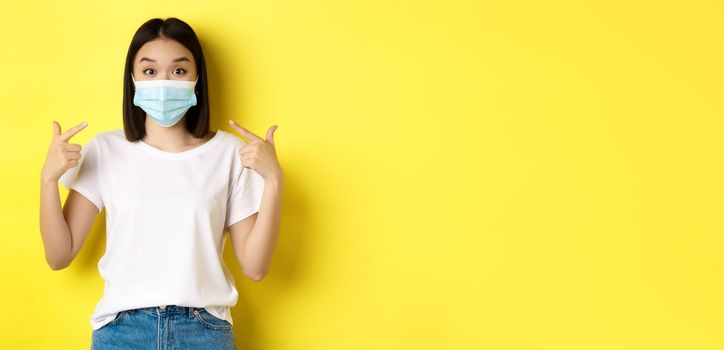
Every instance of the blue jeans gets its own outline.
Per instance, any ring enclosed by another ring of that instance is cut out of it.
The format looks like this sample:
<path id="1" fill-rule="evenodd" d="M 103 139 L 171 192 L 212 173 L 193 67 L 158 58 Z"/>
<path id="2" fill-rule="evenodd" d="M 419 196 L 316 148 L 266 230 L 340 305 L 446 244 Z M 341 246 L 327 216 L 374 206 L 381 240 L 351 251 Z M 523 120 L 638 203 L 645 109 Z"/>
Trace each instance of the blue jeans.
<path id="1" fill-rule="evenodd" d="M 169 305 L 164 307 L 152 307 L 126 310 L 119 312 L 114 320 L 98 329 L 92 331 L 91 350 L 144 349 L 164 350 L 169 349 L 235 349 L 235 338 L 233 326 L 226 320 L 215 317 L 202 308 Z"/>

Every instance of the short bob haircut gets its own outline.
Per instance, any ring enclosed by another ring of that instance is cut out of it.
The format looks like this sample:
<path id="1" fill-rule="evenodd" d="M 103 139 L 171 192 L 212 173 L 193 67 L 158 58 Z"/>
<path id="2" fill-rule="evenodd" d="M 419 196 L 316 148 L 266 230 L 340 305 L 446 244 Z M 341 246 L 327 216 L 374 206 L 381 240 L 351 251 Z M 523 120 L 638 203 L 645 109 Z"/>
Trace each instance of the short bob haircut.
<path id="1" fill-rule="evenodd" d="M 185 22 L 177 18 L 170 17 L 166 19 L 156 18 L 149 20 L 140 26 L 131 41 L 127 54 L 124 73 L 123 108 L 123 120 L 126 139 L 133 142 L 141 139 L 146 135 L 145 124 L 146 113 L 143 109 L 133 104 L 135 89 L 131 75 L 133 71 L 133 61 L 136 54 L 144 44 L 158 38 L 172 39 L 186 47 L 193 55 L 196 64 L 198 79 L 196 86 L 197 100 L 197 105 L 190 107 L 185 116 L 185 128 L 196 138 L 203 138 L 209 133 L 210 123 L 210 115 L 207 88 L 207 74 L 205 60 L 200 43 L 193 29 Z"/>

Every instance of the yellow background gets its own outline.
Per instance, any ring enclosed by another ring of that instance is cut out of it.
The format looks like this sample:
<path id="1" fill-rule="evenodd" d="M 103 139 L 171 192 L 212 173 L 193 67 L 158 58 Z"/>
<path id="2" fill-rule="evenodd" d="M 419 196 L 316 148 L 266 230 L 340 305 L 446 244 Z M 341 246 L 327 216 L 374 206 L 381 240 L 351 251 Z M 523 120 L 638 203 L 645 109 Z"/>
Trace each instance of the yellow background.
<path id="1" fill-rule="evenodd" d="M 53 272 L 45 263 L 38 222 L 39 176 L 53 132 L 52 119 L 60 122 L 64 130 L 87 119 L 91 123 L 73 141 L 84 144 L 96 133 L 122 127 L 121 105 L 123 64 L 133 32 L 148 18 L 176 16 L 188 22 L 199 35 L 208 63 L 213 127 L 233 132 L 226 120 L 233 119 L 261 136 L 275 123 L 277 151 L 286 176 L 281 238 L 268 276 L 258 284 L 244 277 L 227 242 L 225 259 L 235 274 L 241 298 L 233 311 L 239 349 L 724 349 L 722 223 L 724 207 L 722 121 L 723 4 L 717 1 L 330 1 L 208 1 L 18 1 L 4 3 L 0 16 L 3 49 L 0 55 L 2 239 L 0 246 L 0 349 L 88 349 L 92 332 L 88 319 L 103 291 L 96 264 L 104 249 L 104 214 L 99 217 L 79 256 L 68 269 Z"/>

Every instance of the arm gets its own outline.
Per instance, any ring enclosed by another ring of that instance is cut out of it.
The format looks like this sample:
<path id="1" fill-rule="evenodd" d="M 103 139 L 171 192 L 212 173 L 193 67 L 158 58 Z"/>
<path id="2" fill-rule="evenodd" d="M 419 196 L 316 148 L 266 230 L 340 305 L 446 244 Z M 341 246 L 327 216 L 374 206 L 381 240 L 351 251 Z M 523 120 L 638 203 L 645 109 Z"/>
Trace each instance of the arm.
<path id="1" fill-rule="evenodd" d="M 280 224 L 281 198 L 283 183 L 283 177 L 279 176 L 274 178 L 266 179 L 260 208 L 258 212 L 234 224 L 229 226 L 230 236 L 236 257 L 246 276 L 255 281 L 260 281 L 268 272 L 274 250 L 278 241 Z"/>
<path id="2" fill-rule="evenodd" d="M 40 219 L 40 226 L 41 236 L 43 241 L 46 261 L 53 270 L 63 269 L 67 265 L 72 245 L 70 231 L 62 211 L 60 203 L 60 198 L 57 181 L 47 180 L 41 178 Z"/>
<path id="3" fill-rule="evenodd" d="M 40 229 L 43 242 L 46 261 L 52 270 L 58 270 L 68 267 L 79 251 L 89 232 L 98 213 L 98 209 L 91 201 L 80 195 L 74 190 L 70 190 L 64 208 L 61 209 L 59 192 L 57 180 L 41 180 L 40 216 Z"/>
<path id="4" fill-rule="evenodd" d="M 238 152 L 243 166 L 253 169 L 264 179 L 264 189 L 258 212 L 234 224 L 229 226 L 234 252 L 245 274 L 252 280 L 259 281 L 266 275 L 269 268 L 274 249 L 278 241 L 279 233 L 282 189 L 284 177 L 276 153 L 273 134 L 277 127 L 276 124 L 267 130 L 266 140 L 261 138 L 240 125 L 230 120 L 230 125 L 250 142 Z"/>
<path id="5" fill-rule="evenodd" d="M 40 208 L 39 218 L 41 235 L 44 246 L 45 258 L 49 266 L 54 270 L 62 269 L 68 266 L 77 254 L 99 211 L 91 201 L 73 190 L 70 191 L 66 200 L 65 207 L 61 209 L 58 181 L 61 175 L 67 170 L 79 164 L 81 146 L 77 144 L 70 144 L 68 139 L 84 128 L 86 124 L 81 124 L 62 134 L 60 132 L 60 125 L 54 121 L 54 138 L 49 148 L 47 157 L 41 173 Z"/>

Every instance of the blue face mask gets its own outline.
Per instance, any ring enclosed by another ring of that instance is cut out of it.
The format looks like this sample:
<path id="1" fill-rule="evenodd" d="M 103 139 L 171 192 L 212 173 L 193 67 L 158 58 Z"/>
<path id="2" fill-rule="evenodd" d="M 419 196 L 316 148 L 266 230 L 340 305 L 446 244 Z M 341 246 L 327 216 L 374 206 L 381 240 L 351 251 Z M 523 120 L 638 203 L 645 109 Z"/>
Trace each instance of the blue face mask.
<path id="1" fill-rule="evenodd" d="M 198 79 L 198 75 L 196 81 L 172 80 L 148 80 L 136 81 L 132 74 L 132 78 L 135 86 L 135 93 L 133 101 L 134 105 L 140 107 L 158 124 L 164 127 L 170 127 L 177 123 L 184 115 L 189 108 L 197 104 L 197 98 L 194 90 Z"/>

